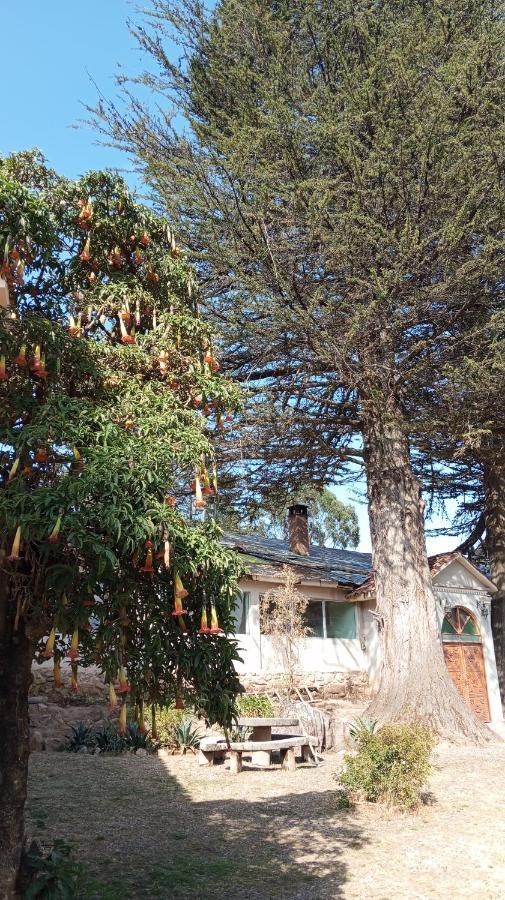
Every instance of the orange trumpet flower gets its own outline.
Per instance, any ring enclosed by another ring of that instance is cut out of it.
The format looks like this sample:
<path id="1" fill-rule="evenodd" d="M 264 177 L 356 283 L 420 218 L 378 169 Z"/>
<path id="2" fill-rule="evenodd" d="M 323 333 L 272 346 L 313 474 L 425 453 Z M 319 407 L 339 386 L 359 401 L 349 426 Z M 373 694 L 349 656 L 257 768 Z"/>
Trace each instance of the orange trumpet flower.
<path id="1" fill-rule="evenodd" d="M 127 680 L 127 676 L 124 667 L 120 667 L 119 674 L 118 676 L 119 680 L 119 685 L 117 691 L 120 694 L 126 694 L 130 693 L 131 688 Z"/>
<path id="2" fill-rule="evenodd" d="M 44 464 L 48 462 L 48 452 L 46 448 L 42 447 L 37 449 L 35 457 L 35 462 Z"/>
<path id="3" fill-rule="evenodd" d="M 164 503 L 170 507 L 174 508 L 176 506 L 177 502 L 176 498 L 171 495 L 167 495 L 164 500 Z"/>
<path id="4" fill-rule="evenodd" d="M 90 237 L 88 234 L 82 251 L 79 255 L 80 260 L 84 262 L 89 261 L 91 257 L 90 248 Z"/>
<path id="5" fill-rule="evenodd" d="M 203 634 L 209 633 L 210 630 L 208 624 L 208 620 L 206 607 L 204 606 L 202 610 L 200 626 L 198 633 Z"/>
<path id="6" fill-rule="evenodd" d="M 62 514 L 59 514 L 55 524 L 48 538 L 49 543 L 55 544 L 58 540 L 61 527 L 62 519 Z"/>
<path id="7" fill-rule="evenodd" d="M 214 603 L 211 606 L 211 622 L 210 633 L 215 634 L 224 633 L 222 628 L 219 625 L 217 613 Z"/>
<path id="8" fill-rule="evenodd" d="M 201 508 L 205 508 L 207 504 L 203 497 L 201 483 L 200 478 L 197 473 L 195 476 L 195 508 L 199 509 Z"/>
<path id="9" fill-rule="evenodd" d="M 117 698 L 115 689 L 111 680 L 109 683 L 109 708 L 111 712 L 117 708 Z"/>
<path id="10" fill-rule="evenodd" d="M 160 374 L 165 375 L 167 371 L 168 355 L 166 351 L 162 351 L 159 356 L 158 360 L 160 368 Z"/>
<path id="11" fill-rule="evenodd" d="M 120 319 L 121 343 L 131 345 L 136 343 L 135 334 L 135 329 L 133 325 L 129 334 L 128 332 L 125 323 L 121 317 Z"/>
<path id="12" fill-rule="evenodd" d="M 61 663 L 59 658 L 55 657 L 54 659 L 53 674 L 54 685 L 55 689 L 59 689 L 62 687 L 61 668 Z"/>
<path id="13" fill-rule="evenodd" d="M 56 636 L 56 631 L 54 626 L 49 635 L 48 639 L 46 643 L 45 649 L 42 655 L 45 658 L 51 658 L 54 653 L 54 647 Z"/>
<path id="14" fill-rule="evenodd" d="M 16 457 L 10 470 L 8 477 L 8 478 L 9 483 L 15 476 L 18 470 L 20 463 L 20 458 Z"/>
<path id="15" fill-rule="evenodd" d="M 183 599 L 188 596 L 188 592 L 184 586 L 180 577 L 176 572 L 174 580 L 175 596 L 177 598 Z"/>
<path id="16" fill-rule="evenodd" d="M 152 548 L 153 546 L 151 541 L 147 540 L 145 543 L 147 550 L 145 562 L 143 567 L 141 567 L 140 571 L 146 573 L 151 574 L 154 572 L 153 561 L 153 553 Z"/>
<path id="17" fill-rule="evenodd" d="M 21 526 L 18 526 L 15 535 L 11 549 L 11 552 L 7 559 L 10 561 L 16 561 L 20 559 L 20 555 L 21 535 Z"/>
<path id="18" fill-rule="evenodd" d="M 21 367 L 25 367 L 27 365 L 26 352 L 26 344 L 22 344 L 19 351 L 18 355 L 14 359 L 15 364 Z"/>
<path id="19" fill-rule="evenodd" d="M 68 656 L 71 660 L 75 660 L 78 658 L 79 654 L 78 646 L 79 642 L 79 630 L 76 626 L 73 632 L 69 651 Z"/>

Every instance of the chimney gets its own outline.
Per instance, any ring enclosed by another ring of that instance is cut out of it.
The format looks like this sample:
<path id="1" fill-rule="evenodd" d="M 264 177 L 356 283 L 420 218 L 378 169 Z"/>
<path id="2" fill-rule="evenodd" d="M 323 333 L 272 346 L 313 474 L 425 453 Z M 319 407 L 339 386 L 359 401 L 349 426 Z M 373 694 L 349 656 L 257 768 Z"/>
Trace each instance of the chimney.
<path id="1" fill-rule="evenodd" d="M 308 509 L 306 505 L 297 503 L 288 507 L 288 535 L 290 552 L 305 556 L 309 556 L 310 552 L 310 547 L 308 523 Z"/>

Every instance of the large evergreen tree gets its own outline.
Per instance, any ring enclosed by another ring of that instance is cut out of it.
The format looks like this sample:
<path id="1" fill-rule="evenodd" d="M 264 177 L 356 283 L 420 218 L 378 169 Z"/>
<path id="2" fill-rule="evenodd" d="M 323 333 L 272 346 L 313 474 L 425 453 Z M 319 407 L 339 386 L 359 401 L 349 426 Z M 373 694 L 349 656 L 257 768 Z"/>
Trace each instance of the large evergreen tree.
<path id="1" fill-rule="evenodd" d="M 134 200 L 120 177 L 94 172 L 73 183 L 56 176 L 32 153 L 0 161 L 0 354 L 0 736 L 0 896 L 12 898 L 21 857 L 28 754 L 28 696 L 33 658 L 54 658 L 55 687 L 61 684 L 63 658 L 70 659 L 72 689 L 78 690 L 78 667 L 94 664 L 102 670 L 113 708 L 120 699 L 119 728 L 124 731 L 133 703 L 140 707 L 140 728 L 148 716 L 147 704 L 192 703 L 208 720 L 230 724 L 238 685 L 233 665 L 237 646 L 223 634 L 233 629 L 233 600 L 237 563 L 219 543 L 219 530 L 212 520 L 202 521 L 203 506 L 213 504 L 218 484 L 213 473 L 213 434 L 222 410 L 236 404 L 236 392 L 218 372 L 208 327 L 197 314 L 196 287 L 191 269 L 180 253 L 168 223 Z"/>
<path id="2" fill-rule="evenodd" d="M 247 455 L 247 435 L 263 428 L 264 467 L 254 465 L 262 484 L 281 480 L 298 486 L 314 474 L 319 482 L 330 481 L 349 455 L 356 456 L 355 434 L 360 436 L 367 478 L 375 580 L 383 657 L 381 686 L 372 710 L 379 718 L 422 720 L 442 734 L 478 736 L 479 728 L 454 688 L 443 661 L 424 540 L 423 505 L 410 457 L 411 424 L 427 370 L 439 368 L 448 338 L 487 315 L 487 287 L 497 283 L 499 257 L 494 236 L 499 234 L 503 166 L 504 32 L 502 3 L 436 2 L 293 0 L 223 0 L 209 15 L 193 0 L 177 4 L 154 0 L 148 25 L 136 29 L 141 44 L 161 68 L 158 80 L 151 72 L 147 81 L 186 115 L 186 133 L 171 129 L 170 112 L 156 118 L 130 93 L 127 107 L 100 104 L 97 120 L 115 141 L 136 154 L 142 171 L 168 209 L 176 210 L 225 336 L 227 365 L 257 392 L 242 444 Z M 179 44 L 179 61 L 173 64 L 164 42 L 168 36 Z"/>

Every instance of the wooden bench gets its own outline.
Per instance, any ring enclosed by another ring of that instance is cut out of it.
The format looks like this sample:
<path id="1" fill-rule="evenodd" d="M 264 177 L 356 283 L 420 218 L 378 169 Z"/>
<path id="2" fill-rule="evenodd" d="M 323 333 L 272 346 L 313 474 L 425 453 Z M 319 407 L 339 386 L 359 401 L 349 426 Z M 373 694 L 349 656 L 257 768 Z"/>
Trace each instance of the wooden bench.
<path id="1" fill-rule="evenodd" d="M 242 754 L 251 754 L 252 762 L 256 765 L 266 768 L 271 765 L 271 753 L 277 750 L 280 754 L 282 767 L 291 771 L 296 769 L 296 756 L 300 755 L 306 761 L 313 759 L 311 746 L 317 746 L 317 739 L 310 736 L 300 735 L 298 736 L 282 736 L 266 741 L 251 741 L 231 742 L 228 747 L 225 738 L 208 737 L 201 739 L 198 760 L 200 765 L 213 766 L 216 759 L 223 759 L 228 753 L 230 757 L 230 771 L 237 775 L 242 769 Z"/>

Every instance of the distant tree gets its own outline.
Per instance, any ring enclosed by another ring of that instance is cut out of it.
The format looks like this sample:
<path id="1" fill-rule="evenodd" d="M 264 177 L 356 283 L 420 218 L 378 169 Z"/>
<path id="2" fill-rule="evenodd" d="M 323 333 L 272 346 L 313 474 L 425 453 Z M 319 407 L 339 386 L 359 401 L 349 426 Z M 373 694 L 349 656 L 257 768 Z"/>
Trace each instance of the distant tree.
<path id="1" fill-rule="evenodd" d="M 243 533 L 257 533 L 266 537 L 287 539 L 287 518 L 288 506 L 292 503 L 305 503 L 309 509 L 309 535 L 311 543 L 319 547 L 354 548 L 359 544 L 359 527 L 357 514 L 352 504 L 344 504 L 327 488 L 318 489 L 312 486 L 307 486 L 291 495 L 288 502 L 282 499 L 275 505 L 268 502 L 268 498 L 264 498 L 262 504 L 257 506 L 241 503 L 232 508 L 222 499 L 218 520 L 224 529 L 233 530 Z"/>
<path id="2" fill-rule="evenodd" d="M 209 721 L 231 723 L 238 683 L 233 664 L 237 645 L 223 633 L 232 631 L 237 561 L 221 544 L 215 522 L 201 520 L 204 503 L 212 505 L 217 483 L 212 476 L 215 415 L 236 402 L 236 391 L 217 371 L 208 325 L 197 315 L 194 274 L 177 247 L 168 222 L 137 202 L 119 177 L 98 171 L 73 182 L 56 176 L 36 154 L 22 154 L 0 161 L 0 605 L 0 896 L 14 898 L 22 854 L 29 745 L 28 695 L 33 660 L 53 659 L 55 688 L 62 687 L 62 660 L 70 661 L 72 691 L 79 691 L 78 667 L 96 665 L 101 669 L 112 709 L 120 701 L 119 730 L 125 732 L 127 718 L 138 705 L 140 729 L 144 729 L 147 704 L 193 703 Z"/>

